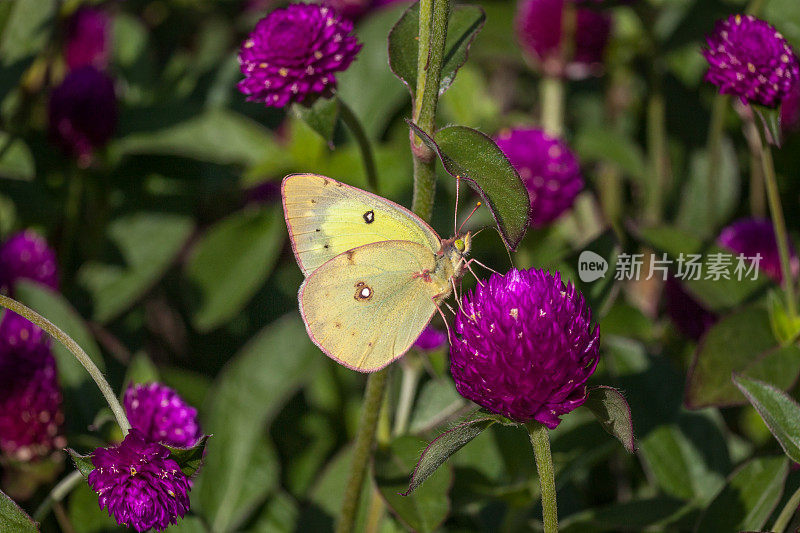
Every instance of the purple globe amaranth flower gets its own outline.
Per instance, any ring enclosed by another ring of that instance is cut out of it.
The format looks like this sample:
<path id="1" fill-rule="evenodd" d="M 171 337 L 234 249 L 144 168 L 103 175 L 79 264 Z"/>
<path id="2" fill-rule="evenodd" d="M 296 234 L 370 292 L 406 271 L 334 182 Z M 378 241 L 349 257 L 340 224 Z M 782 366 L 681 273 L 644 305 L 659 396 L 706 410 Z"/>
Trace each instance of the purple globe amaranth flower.
<path id="1" fill-rule="evenodd" d="M 763 272 L 780 284 L 783 280 L 783 276 L 777 242 L 772 223 L 769 219 L 744 218 L 736 221 L 722 230 L 717 239 L 717 244 L 732 251 L 737 254 L 742 254 L 746 257 L 754 257 L 760 253 L 759 271 Z M 797 277 L 800 270 L 800 262 L 790 241 L 789 243 L 790 259 L 790 267 L 793 277 Z"/>
<path id="2" fill-rule="evenodd" d="M 189 508 L 189 479 L 181 470 L 177 462 L 171 458 L 169 450 L 160 444 L 149 440 L 138 430 L 133 428 L 119 445 L 96 449 L 91 457 L 95 468 L 88 476 L 88 483 L 99 496 L 99 506 L 103 508 L 121 524 L 141 532 L 152 528 L 161 532 L 171 524 L 176 524 L 178 517 L 183 517 Z"/>
<path id="3" fill-rule="evenodd" d="M 564 57 L 562 52 L 564 45 L 562 37 L 565 6 L 570 0 L 522 0 L 519 4 L 515 25 L 518 39 L 525 51 L 546 74 L 557 76 L 565 75 L 572 78 L 582 78 L 598 73 L 601 69 L 606 46 L 609 40 L 611 29 L 611 17 L 606 13 L 593 9 L 575 7 L 575 27 L 571 57 Z"/>
<path id="4" fill-rule="evenodd" d="M 784 133 L 796 131 L 800 128 L 800 78 L 793 83 L 789 92 L 782 102 L 780 113 L 780 117 L 781 127 Z"/>
<path id="5" fill-rule="evenodd" d="M 140 431 L 150 440 L 176 447 L 193 447 L 203 435 L 197 419 L 197 410 L 186 403 L 173 389 L 158 383 L 149 384 L 130 384 L 124 395 L 124 405 L 126 413 L 132 426 Z"/>
<path id="6" fill-rule="evenodd" d="M 91 162 L 94 150 L 105 145 L 114 133 L 117 123 L 117 105 L 113 81 L 109 76 L 92 66 L 83 66 L 68 73 L 61 84 L 52 91 L 49 103 L 49 126 L 51 138 L 68 153 L 78 158 L 79 165 L 86 166 Z"/>
<path id="7" fill-rule="evenodd" d="M 800 77 L 800 66 L 797 58 L 788 42 L 775 28 L 766 22 L 749 15 L 733 15 L 728 18 L 717 22 L 714 31 L 706 38 L 707 46 L 702 52 L 709 64 L 706 80 L 718 86 L 720 93 L 733 95 L 739 97 L 743 103 L 749 102 L 773 108 L 777 107 L 788 95 L 793 83 Z"/>
<path id="8" fill-rule="evenodd" d="M 50 248 L 46 240 L 35 232 L 29 230 L 14 234 L 0 246 L 0 290 L 4 289 L 13 295 L 15 283 L 22 279 L 29 279 L 42 284 L 54 290 L 58 290 L 59 282 L 57 259 L 55 252 Z"/>
<path id="9" fill-rule="evenodd" d="M 494 274 L 472 292 L 464 296 L 455 320 L 456 337 L 451 346 L 451 370 L 458 393 L 489 410 L 519 422 L 535 420 L 553 429 L 560 423 L 560 416 L 570 412 L 585 402 L 586 382 L 595 369 L 599 358 L 599 328 L 591 324 L 591 312 L 582 296 L 571 283 L 565 286 L 559 275 L 540 270 L 512 270 L 504 275 Z"/>
<path id="10" fill-rule="evenodd" d="M 73 69 L 87 65 L 91 65 L 99 69 L 107 68 L 110 52 L 110 21 L 108 16 L 104 11 L 88 7 L 80 7 L 72 16 L 69 21 L 66 32 L 66 41 L 64 51 L 65 60 L 69 68 Z"/>
<path id="11" fill-rule="evenodd" d="M 719 317 L 713 312 L 706 308 L 684 289 L 679 280 L 670 275 L 664 285 L 664 301 L 666 313 L 680 332 L 687 337 L 696 341 L 700 340 L 707 330 L 716 323 Z"/>
<path id="12" fill-rule="evenodd" d="M 25 461 L 44 456 L 53 451 L 65 447 L 66 441 L 60 431 L 63 423 L 62 396 L 59 387 L 55 360 L 50 349 L 49 340 L 39 328 L 17 314 L 7 310 L 0 321 L 0 453 L 16 460 Z"/>
<path id="13" fill-rule="evenodd" d="M 443 346 L 444 346 L 447 341 L 447 334 L 428 325 L 422 332 L 415 342 L 413 347 L 420 351 L 427 352 L 437 350 Z"/>
<path id="14" fill-rule="evenodd" d="M 332 8 L 323 5 L 298 3 L 276 10 L 258 22 L 254 30 L 242 45 L 239 55 L 240 69 L 245 78 L 237 85 L 248 101 L 258 101 L 272 107 L 283 107 L 296 102 L 307 102 L 320 95 L 327 96 L 332 94 L 336 85 L 335 73 L 346 70 L 355 58 L 361 46 L 352 34 L 353 24 L 336 13 Z"/>
<path id="15" fill-rule="evenodd" d="M 549 224 L 571 208 L 577 196 L 584 186 L 578 161 L 567 145 L 562 141 L 548 135 L 540 129 L 515 129 L 502 131 L 496 139 L 497 144 L 520 175 L 529 192 L 532 208 L 531 220 L 533 225 L 539 227 Z"/>

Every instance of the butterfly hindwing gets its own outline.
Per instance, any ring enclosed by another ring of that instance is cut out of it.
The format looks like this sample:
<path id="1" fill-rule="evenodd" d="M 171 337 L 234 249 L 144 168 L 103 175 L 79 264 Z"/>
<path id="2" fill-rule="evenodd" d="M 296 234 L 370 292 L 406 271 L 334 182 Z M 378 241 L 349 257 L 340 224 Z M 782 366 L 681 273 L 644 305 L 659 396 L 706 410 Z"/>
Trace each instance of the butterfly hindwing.
<path id="1" fill-rule="evenodd" d="M 308 275 L 327 261 L 346 251 L 370 243 L 392 240 L 411 241 L 436 252 L 441 248 L 441 241 L 437 234 L 421 219 L 403 207 L 386 199 L 323 176 L 311 174 L 295 174 L 285 177 L 282 186 L 282 194 L 285 217 L 295 255 L 304 275 Z"/>
<path id="2" fill-rule="evenodd" d="M 357 247 L 333 258 L 314 271 L 305 281 L 299 291 L 300 309 L 310 337 L 329 356 L 348 367 L 364 372 L 371 372 L 384 367 L 407 351 L 430 320 L 436 308 L 432 297 L 450 288 L 446 283 L 417 274 L 435 269 L 436 261 L 434 254 L 425 246 L 410 241 L 385 241 Z"/>

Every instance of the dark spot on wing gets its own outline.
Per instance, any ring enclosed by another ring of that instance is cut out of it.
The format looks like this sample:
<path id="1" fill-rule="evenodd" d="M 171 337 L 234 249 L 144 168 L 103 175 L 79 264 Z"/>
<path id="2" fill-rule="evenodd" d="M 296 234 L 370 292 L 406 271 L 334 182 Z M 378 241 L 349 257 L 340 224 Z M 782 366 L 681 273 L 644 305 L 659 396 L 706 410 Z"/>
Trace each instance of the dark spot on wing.
<path id="1" fill-rule="evenodd" d="M 310 200 L 311 204 L 315 204 L 317 203 L 315 199 L 312 199 Z"/>
<path id="2" fill-rule="evenodd" d="M 318 228 L 314 231 L 319 232 L 322 230 L 319 228 Z"/>
<path id="3" fill-rule="evenodd" d="M 373 291 L 364 281 L 360 281 L 355 284 L 356 290 L 354 297 L 356 301 L 364 302 L 369 301 L 373 295 Z"/>
<path id="4" fill-rule="evenodd" d="M 342 328 L 342 324 L 340 322 L 336 322 L 335 321 L 334 326 L 336 329 L 340 329 Z"/>
<path id="5" fill-rule="evenodd" d="M 326 249 L 330 248 L 329 247 L 329 244 L 325 244 L 324 247 Z"/>
<path id="6" fill-rule="evenodd" d="M 370 224 L 374 222 L 375 218 L 374 212 L 373 210 L 369 210 L 362 215 L 364 220 L 367 224 Z"/>

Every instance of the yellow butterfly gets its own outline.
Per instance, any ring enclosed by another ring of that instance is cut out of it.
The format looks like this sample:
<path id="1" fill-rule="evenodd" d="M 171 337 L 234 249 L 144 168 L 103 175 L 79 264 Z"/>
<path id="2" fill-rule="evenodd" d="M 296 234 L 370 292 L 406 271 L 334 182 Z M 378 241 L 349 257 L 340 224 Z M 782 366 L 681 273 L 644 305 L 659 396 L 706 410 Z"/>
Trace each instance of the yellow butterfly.
<path id="1" fill-rule="evenodd" d="M 328 356 L 347 367 L 363 372 L 374 372 L 388 365 L 408 351 L 444 300 L 453 292 L 455 280 L 463 274 L 471 244 L 471 233 L 444 240 L 423 220 L 405 208 L 384 198 L 320 175 L 295 173 L 284 178 L 281 189 L 285 217 L 295 257 L 306 278 L 298 292 L 300 311 L 310 338 Z"/>

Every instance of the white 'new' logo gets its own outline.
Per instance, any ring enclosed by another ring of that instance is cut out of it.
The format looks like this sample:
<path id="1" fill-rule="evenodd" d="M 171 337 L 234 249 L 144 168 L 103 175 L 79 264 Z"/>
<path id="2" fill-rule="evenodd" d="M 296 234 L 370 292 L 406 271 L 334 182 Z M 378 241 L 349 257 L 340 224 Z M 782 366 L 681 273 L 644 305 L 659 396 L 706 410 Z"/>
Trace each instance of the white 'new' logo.
<path id="1" fill-rule="evenodd" d="M 592 251 L 586 250 L 580 254 L 578 261 L 578 270 L 579 278 L 584 282 L 588 283 L 604 277 L 608 269 L 608 263 L 604 258 Z"/>

